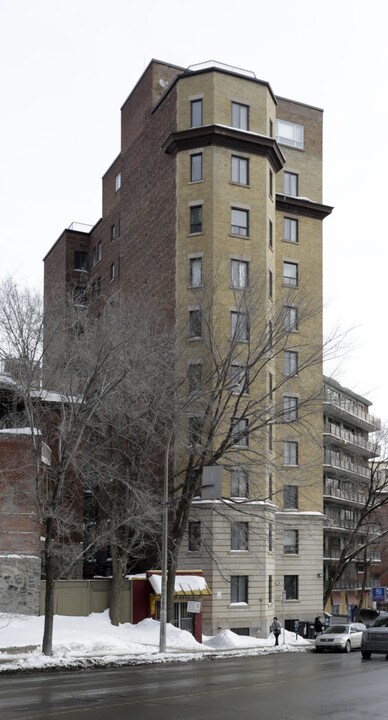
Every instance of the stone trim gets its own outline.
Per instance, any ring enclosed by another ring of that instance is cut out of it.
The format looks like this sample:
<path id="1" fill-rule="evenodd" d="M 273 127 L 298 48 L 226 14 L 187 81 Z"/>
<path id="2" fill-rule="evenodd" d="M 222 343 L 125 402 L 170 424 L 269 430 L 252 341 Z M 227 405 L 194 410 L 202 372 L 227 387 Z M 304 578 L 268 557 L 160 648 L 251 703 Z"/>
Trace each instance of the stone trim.
<path id="1" fill-rule="evenodd" d="M 276 210 L 284 212 L 288 214 L 293 214 L 305 216 L 320 220 L 324 219 L 331 214 L 333 207 L 317 203 L 307 198 L 295 197 L 277 193 L 276 196 Z"/>
<path id="2" fill-rule="evenodd" d="M 270 162 L 272 167 L 276 173 L 283 168 L 285 161 L 284 156 L 275 139 L 266 136 L 240 130 L 226 126 L 213 124 L 188 129 L 171 133 L 162 146 L 167 154 L 172 155 L 181 151 L 202 148 L 207 145 L 224 146 L 234 151 L 266 156 Z"/>

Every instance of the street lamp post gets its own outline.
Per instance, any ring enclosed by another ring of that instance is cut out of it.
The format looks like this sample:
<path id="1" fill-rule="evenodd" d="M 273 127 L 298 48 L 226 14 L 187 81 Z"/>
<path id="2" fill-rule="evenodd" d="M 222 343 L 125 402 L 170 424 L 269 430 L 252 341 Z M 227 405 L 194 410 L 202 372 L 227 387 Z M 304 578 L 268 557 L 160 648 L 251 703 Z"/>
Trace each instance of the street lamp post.
<path id="1" fill-rule="evenodd" d="M 167 613 L 167 585 L 168 565 L 167 561 L 168 553 L 168 488 L 169 466 L 169 455 L 172 433 L 170 431 L 165 448 L 163 486 L 163 512 L 162 535 L 161 581 L 161 592 L 160 615 L 160 624 L 159 653 L 166 653 L 166 635 Z"/>

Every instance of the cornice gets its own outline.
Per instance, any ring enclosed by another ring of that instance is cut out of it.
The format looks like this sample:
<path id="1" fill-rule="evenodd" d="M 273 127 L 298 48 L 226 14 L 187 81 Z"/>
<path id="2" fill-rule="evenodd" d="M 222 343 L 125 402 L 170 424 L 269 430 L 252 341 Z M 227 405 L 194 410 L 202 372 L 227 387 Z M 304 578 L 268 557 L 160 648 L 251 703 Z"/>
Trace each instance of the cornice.
<path id="1" fill-rule="evenodd" d="M 276 209 L 289 214 L 293 214 L 305 216 L 320 220 L 324 219 L 331 214 L 333 207 L 321 204 L 313 201 L 307 198 L 288 196 L 278 193 L 276 195 Z"/>
<path id="2" fill-rule="evenodd" d="M 171 133 L 162 146 L 166 153 L 172 155 L 184 150 L 188 150 L 211 145 L 223 146 L 236 151 L 266 156 L 270 162 L 273 169 L 276 173 L 283 168 L 285 161 L 284 156 L 275 139 L 270 137 L 240 130 L 226 126 L 215 124 L 197 127 Z"/>

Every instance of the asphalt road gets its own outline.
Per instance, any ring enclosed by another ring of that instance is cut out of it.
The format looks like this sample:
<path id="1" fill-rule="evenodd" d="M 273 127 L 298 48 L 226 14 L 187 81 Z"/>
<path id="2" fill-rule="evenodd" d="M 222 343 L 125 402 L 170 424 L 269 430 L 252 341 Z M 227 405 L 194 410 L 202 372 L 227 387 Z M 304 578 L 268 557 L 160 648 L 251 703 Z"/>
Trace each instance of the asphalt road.
<path id="1" fill-rule="evenodd" d="M 304 653 L 235 658 L 115 669 L 5 677 L 0 678 L 0 717 L 4 720 L 142 720 L 360 720 L 388 720 L 387 682 L 388 664 L 384 656 L 374 656 L 371 661 L 363 661 L 358 650 L 348 655 Z"/>

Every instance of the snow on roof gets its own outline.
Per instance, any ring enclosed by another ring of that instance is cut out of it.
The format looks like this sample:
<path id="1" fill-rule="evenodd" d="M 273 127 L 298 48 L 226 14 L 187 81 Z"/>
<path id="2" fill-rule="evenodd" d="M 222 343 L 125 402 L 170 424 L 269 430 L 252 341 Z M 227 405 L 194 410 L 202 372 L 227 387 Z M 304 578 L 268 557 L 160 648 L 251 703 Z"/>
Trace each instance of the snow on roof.
<path id="1" fill-rule="evenodd" d="M 17 383 L 16 382 L 9 374 L 4 372 L 0 372 L 0 386 L 5 386 L 10 387 L 8 386 L 16 387 Z"/>
<path id="2" fill-rule="evenodd" d="M 82 397 L 64 395 L 56 392 L 40 389 L 38 390 L 31 390 L 30 397 L 40 398 L 43 402 L 62 403 L 82 403 Z"/>
<path id="3" fill-rule="evenodd" d="M 0 429 L 0 433 L 4 434 L 23 435 L 40 435 L 42 434 L 40 430 L 36 428 L 26 427 L 24 427 L 20 428 L 16 427 L 14 428 L 6 428 Z"/>
<path id="4" fill-rule="evenodd" d="M 207 585 L 204 577 L 195 575 L 177 575 L 175 578 L 175 594 L 180 594 L 178 593 L 193 595 L 199 595 L 210 594 L 210 591 Z M 161 575 L 151 575 L 149 578 L 150 583 L 155 593 L 161 595 Z"/>

